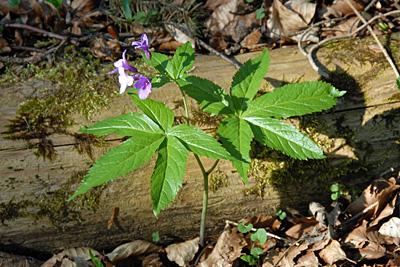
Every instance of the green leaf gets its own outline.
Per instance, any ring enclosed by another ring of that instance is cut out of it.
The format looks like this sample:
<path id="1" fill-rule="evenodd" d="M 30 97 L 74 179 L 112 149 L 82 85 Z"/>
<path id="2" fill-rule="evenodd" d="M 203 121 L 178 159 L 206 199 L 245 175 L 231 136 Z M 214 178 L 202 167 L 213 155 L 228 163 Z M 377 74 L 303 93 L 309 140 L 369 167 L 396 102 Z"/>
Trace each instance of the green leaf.
<path id="1" fill-rule="evenodd" d="M 245 110 L 245 103 L 246 99 L 252 99 L 256 94 L 260 88 L 263 79 L 268 69 L 270 60 L 269 57 L 268 50 L 264 49 L 263 53 L 257 57 L 253 59 L 249 60 L 240 68 L 238 72 L 234 75 L 231 88 L 231 95 L 235 97 L 234 103 L 237 110 Z"/>
<path id="2" fill-rule="evenodd" d="M 331 199 L 334 201 L 338 200 L 340 196 L 340 192 L 333 192 L 331 195 Z"/>
<path id="3" fill-rule="evenodd" d="M 264 18 L 266 14 L 265 11 L 266 10 L 262 7 L 256 10 L 256 19 L 260 20 Z"/>
<path id="4" fill-rule="evenodd" d="M 82 133 L 92 134 L 98 136 L 103 136 L 108 135 L 113 133 L 117 134 L 121 136 L 134 136 L 138 134 L 153 133 L 158 133 L 162 134 L 163 132 L 157 124 L 150 119 L 147 115 L 139 113 L 128 113 L 117 117 L 103 120 L 98 122 L 91 126 L 85 128 L 81 128 L 80 131 Z"/>
<path id="5" fill-rule="evenodd" d="M 337 183 L 335 183 L 330 186 L 330 191 L 333 192 L 339 192 L 340 190 L 340 185 Z"/>
<path id="6" fill-rule="evenodd" d="M 244 119 L 253 125 L 252 129 L 255 137 L 259 142 L 263 143 L 272 148 L 280 151 L 296 159 L 320 159 L 325 157 L 320 147 L 305 135 L 300 132 L 293 126 L 285 123 L 273 118 L 251 117 L 244 117 Z"/>
<path id="7" fill-rule="evenodd" d="M 121 6 L 125 19 L 129 21 L 132 21 L 133 17 L 132 15 L 132 11 L 130 6 L 131 2 L 131 0 L 122 0 L 122 6 Z"/>
<path id="8" fill-rule="evenodd" d="M 178 47 L 171 61 L 170 62 L 173 74 L 172 78 L 175 80 L 180 79 L 184 74 L 186 72 L 192 68 L 194 63 L 194 60 L 195 56 L 193 47 L 191 42 L 186 42 L 186 43 Z"/>
<path id="9" fill-rule="evenodd" d="M 166 75 L 170 77 L 173 77 L 173 72 L 168 56 L 160 53 L 154 52 L 151 53 L 151 57 L 149 60 L 148 58 L 144 56 L 143 58 L 146 64 L 147 64 L 153 67 L 157 70 L 158 70 L 160 74 L 162 74 Z"/>
<path id="10" fill-rule="evenodd" d="M 259 247 L 254 247 L 250 250 L 250 254 L 254 256 L 254 257 L 258 257 L 262 255 L 264 253 L 262 249 Z"/>
<path id="11" fill-rule="evenodd" d="M 202 130 L 186 124 L 182 124 L 172 128 L 168 133 L 168 134 L 176 137 L 180 139 L 187 147 L 191 151 L 196 154 L 200 156 L 204 156 L 215 159 L 226 159 L 230 160 L 234 159 L 221 145 L 216 139 L 202 131 Z"/>
<path id="12" fill-rule="evenodd" d="M 153 205 L 153 211 L 156 216 L 172 202 L 176 196 L 181 185 L 185 174 L 188 151 L 180 141 L 176 137 L 170 136 L 161 144 L 158 155 L 155 168 L 151 180 L 151 193 Z"/>
<path id="13" fill-rule="evenodd" d="M 237 160 L 233 160 L 232 163 L 239 173 L 244 183 L 248 183 L 248 178 L 247 174 L 249 169 L 250 155 L 249 157 L 250 146 L 253 136 L 250 126 L 247 122 L 236 117 L 231 117 L 223 120 L 220 125 L 218 129 L 218 133 L 224 146 Z"/>
<path id="14" fill-rule="evenodd" d="M 129 139 L 120 145 L 113 148 L 104 155 L 92 166 L 80 185 L 73 195 L 67 200 L 72 200 L 77 196 L 85 193 L 92 188 L 103 184 L 109 181 L 124 175 L 138 168 L 146 163 L 151 157 L 165 138 L 163 135 L 155 134 L 144 134 L 142 135 L 137 135 Z"/>
<path id="15" fill-rule="evenodd" d="M 8 0 L 8 4 L 10 8 L 14 8 L 20 5 L 21 1 L 22 0 Z"/>
<path id="16" fill-rule="evenodd" d="M 168 77 L 164 75 L 160 75 L 160 76 L 153 77 L 151 81 L 152 87 L 153 89 L 158 88 L 159 88 L 170 82 L 169 78 Z"/>
<path id="17" fill-rule="evenodd" d="M 63 2 L 63 0 L 47 0 L 45 1 L 51 4 L 58 9 L 60 8 Z"/>
<path id="18" fill-rule="evenodd" d="M 174 120 L 174 115 L 172 111 L 163 103 L 149 99 L 141 100 L 136 94 L 132 94 L 132 100 L 137 107 L 144 113 L 160 126 L 161 128 L 165 130 L 169 129 L 172 125 Z"/>
<path id="19" fill-rule="evenodd" d="M 153 232 L 152 233 L 152 242 L 155 243 L 159 243 L 161 241 L 159 232 L 157 231 Z"/>
<path id="20" fill-rule="evenodd" d="M 229 104 L 227 99 L 229 99 L 228 95 L 224 91 L 221 87 L 206 79 L 201 78 L 194 76 L 189 76 L 185 78 L 185 81 L 180 82 L 180 88 L 188 95 L 196 100 L 199 104 L 202 110 L 211 114 L 216 115 L 222 113 L 229 113 L 228 108 Z"/>
<path id="21" fill-rule="evenodd" d="M 239 223 L 237 227 L 238 227 L 239 232 L 244 234 L 250 232 L 253 227 L 254 226 L 250 223 L 246 225 L 242 223 Z"/>
<path id="22" fill-rule="evenodd" d="M 286 85 L 276 89 L 272 92 L 257 98 L 249 104 L 249 108 L 245 112 L 245 116 L 268 117 L 285 118 L 293 116 L 298 116 L 329 109 L 335 105 L 337 97 L 342 96 L 346 91 L 339 91 L 330 84 L 320 81 L 312 81 L 310 82 L 306 82 Z"/>
<path id="23" fill-rule="evenodd" d="M 251 234 L 250 238 L 251 238 L 252 241 L 258 241 L 261 245 L 265 244 L 265 243 L 267 239 L 267 233 L 265 229 L 263 228 L 259 228 L 255 233 Z"/>
<path id="24" fill-rule="evenodd" d="M 257 258 L 252 255 L 243 255 L 239 258 L 242 260 L 248 263 L 248 265 L 253 266 L 258 264 L 258 258 Z"/>
<path id="25" fill-rule="evenodd" d="M 104 266 L 100 259 L 97 258 L 94 254 L 90 248 L 89 251 L 89 255 L 92 262 L 95 266 L 96 267 L 104 267 Z"/>
<path id="26" fill-rule="evenodd" d="M 287 213 L 284 211 L 280 209 L 276 212 L 276 215 L 281 221 L 285 219 L 287 217 Z"/>
<path id="27" fill-rule="evenodd" d="M 396 84 L 398 89 L 400 90 L 400 78 L 399 76 L 396 80 Z"/>

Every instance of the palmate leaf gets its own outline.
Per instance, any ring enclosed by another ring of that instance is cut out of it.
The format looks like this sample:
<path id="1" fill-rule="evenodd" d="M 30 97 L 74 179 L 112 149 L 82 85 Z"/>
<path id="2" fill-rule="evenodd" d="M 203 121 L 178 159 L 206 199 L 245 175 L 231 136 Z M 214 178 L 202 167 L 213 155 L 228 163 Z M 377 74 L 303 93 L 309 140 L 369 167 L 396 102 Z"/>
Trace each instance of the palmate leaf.
<path id="1" fill-rule="evenodd" d="M 249 103 L 249 108 L 244 112 L 245 116 L 286 118 L 293 116 L 298 116 L 329 109 L 336 104 L 336 99 L 344 94 L 344 91 L 339 91 L 330 84 L 320 81 L 312 81 L 286 85 L 276 89 L 272 92 L 257 98 Z"/>
<path id="2" fill-rule="evenodd" d="M 79 129 L 81 133 L 93 134 L 97 136 L 103 136 L 108 135 L 113 133 L 117 134 L 121 136 L 135 136 L 139 134 L 152 133 L 163 133 L 160 127 L 147 116 L 147 115 L 139 113 L 128 113 L 117 117 L 103 120 L 98 122 L 91 126 Z"/>
<path id="3" fill-rule="evenodd" d="M 173 70 L 169 60 L 168 56 L 160 53 L 154 52 L 151 53 L 151 57 L 149 60 L 146 56 L 142 56 L 146 64 L 151 66 L 155 68 L 155 69 L 159 71 L 159 73 L 164 74 L 170 77 L 173 77 Z"/>
<path id="4" fill-rule="evenodd" d="M 211 114 L 216 115 L 222 113 L 230 113 L 228 108 L 229 104 L 227 100 L 228 98 L 223 89 L 209 80 L 194 76 L 189 76 L 184 79 L 180 84 L 180 88 L 188 95 L 196 100 L 199 104 L 202 110 Z"/>
<path id="5" fill-rule="evenodd" d="M 189 125 L 184 124 L 173 127 L 168 133 L 168 134 L 176 137 L 184 143 L 190 151 L 200 156 L 204 156 L 215 159 L 234 159 L 216 140 L 216 139 L 199 129 Z"/>
<path id="6" fill-rule="evenodd" d="M 188 151 L 182 143 L 174 136 L 169 136 L 161 145 L 158 152 L 158 156 L 154 170 L 151 179 L 151 193 L 153 205 L 153 211 L 156 216 L 172 202 L 176 196 L 182 184 L 183 178 L 185 174 Z"/>
<path id="7" fill-rule="evenodd" d="M 148 98 L 149 99 L 141 100 L 136 94 L 132 94 L 131 96 L 134 103 L 139 109 L 149 117 L 156 123 L 164 130 L 165 130 L 169 129 L 172 125 L 174 120 L 174 115 L 172 111 L 162 103 Z"/>
<path id="8" fill-rule="evenodd" d="M 137 135 L 129 139 L 120 145 L 113 148 L 100 158 L 91 168 L 76 191 L 69 199 L 70 201 L 77 196 L 85 193 L 92 188 L 103 184 L 111 180 L 124 175 L 136 169 L 149 161 L 151 157 L 166 137 L 164 135 L 156 134 L 144 134 L 142 135 Z"/>
<path id="9" fill-rule="evenodd" d="M 250 125 L 245 121 L 237 117 L 228 117 L 222 121 L 218 129 L 218 133 L 222 142 L 224 147 L 238 160 L 233 160 L 232 163 L 239 173 L 244 183 L 248 183 L 248 175 L 249 165 L 250 159 L 249 152 L 251 148 L 250 145 L 253 138 L 253 134 L 251 130 Z"/>
<path id="10" fill-rule="evenodd" d="M 186 43 L 178 47 L 174 55 L 169 64 L 171 65 L 172 73 L 172 74 L 171 78 L 175 80 L 180 79 L 185 72 L 189 70 L 193 67 L 194 61 L 195 56 L 193 47 L 191 42 L 186 42 Z"/>
<path id="11" fill-rule="evenodd" d="M 244 110 L 245 106 L 245 101 L 250 100 L 254 97 L 260 88 L 262 80 L 268 69 L 269 65 L 269 55 L 267 50 L 264 50 L 261 55 L 253 59 L 248 60 L 239 70 L 234 76 L 231 87 L 231 94 L 234 98 L 234 105 L 237 110 Z"/>
<path id="12" fill-rule="evenodd" d="M 277 119 L 260 117 L 244 117 L 245 120 L 252 124 L 252 129 L 256 140 L 272 148 L 280 151 L 287 155 L 297 159 L 321 159 L 325 157 L 321 148 L 305 135 L 300 132 L 293 126 L 285 123 Z"/>

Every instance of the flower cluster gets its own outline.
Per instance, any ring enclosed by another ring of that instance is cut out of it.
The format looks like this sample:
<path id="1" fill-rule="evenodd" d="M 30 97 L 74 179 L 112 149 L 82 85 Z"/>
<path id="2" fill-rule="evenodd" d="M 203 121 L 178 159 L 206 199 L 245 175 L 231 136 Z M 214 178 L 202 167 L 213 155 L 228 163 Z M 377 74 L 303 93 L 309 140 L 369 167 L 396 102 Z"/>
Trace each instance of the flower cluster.
<path id="1" fill-rule="evenodd" d="M 151 93 L 152 85 L 148 77 L 143 75 L 139 74 L 137 69 L 128 63 L 126 58 L 126 54 L 127 50 L 124 50 L 122 54 L 122 58 L 114 63 L 115 69 L 109 73 L 118 73 L 119 77 L 118 78 L 120 85 L 120 89 L 119 91 L 121 95 L 126 91 L 127 87 L 132 86 L 138 90 L 138 95 L 140 99 L 146 99 L 149 95 Z M 142 50 L 147 58 L 150 59 L 151 55 L 149 50 L 148 39 L 147 35 L 144 32 L 141 36 L 139 41 L 132 42 L 132 46 L 135 48 L 138 48 Z M 130 72 L 131 74 L 127 74 Z"/>

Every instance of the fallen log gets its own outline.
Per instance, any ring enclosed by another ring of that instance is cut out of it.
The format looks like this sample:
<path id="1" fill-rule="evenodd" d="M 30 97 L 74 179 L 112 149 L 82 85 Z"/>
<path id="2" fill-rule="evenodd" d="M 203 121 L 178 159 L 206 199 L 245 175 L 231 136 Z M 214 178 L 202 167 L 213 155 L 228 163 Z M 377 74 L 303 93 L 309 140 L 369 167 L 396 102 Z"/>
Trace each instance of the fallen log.
<path id="1" fill-rule="evenodd" d="M 0 189 L 0 250 L 13 252 L 16 248 L 45 253 L 50 253 L 65 247 L 89 246 L 98 250 L 109 249 L 125 241 L 136 239 L 150 239 L 152 232 L 159 231 L 163 243 L 178 237 L 183 239 L 196 236 L 199 228 L 202 190 L 202 177 L 193 157 L 189 159 L 184 184 L 174 203 L 157 218 L 152 215 L 149 182 L 154 161 L 135 172 L 92 191 L 75 201 L 67 203 L 66 199 L 72 193 L 95 159 L 121 140 L 109 138 L 97 146 L 73 136 L 80 126 L 88 125 L 95 121 L 123 113 L 132 108 L 128 96 L 113 98 L 109 108 L 104 109 L 89 120 L 78 115 L 74 117 L 75 124 L 68 128 L 68 132 L 51 134 L 49 144 L 55 156 L 52 160 L 35 155 L 41 138 L 31 139 L 28 146 L 25 140 L 7 138 L 3 133 L 0 139 Z M 393 76 L 379 54 L 365 60 L 354 56 L 350 61 L 346 56 L 348 49 L 340 48 L 322 48 L 318 57 L 331 71 L 331 83 L 347 93 L 332 111 L 289 120 L 322 146 L 328 159 L 304 161 L 293 160 L 277 152 L 254 144 L 249 184 L 244 186 L 229 162 L 221 162 L 211 180 L 208 218 L 206 231 L 209 237 L 223 229 L 225 219 L 235 220 L 260 213 L 273 213 L 277 208 L 293 207 L 304 211 L 310 201 L 329 202 L 329 184 L 336 181 L 355 186 L 368 181 L 398 164 L 400 153 L 398 146 L 400 127 L 400 95 L 396 89 Z M 302 55 L 292 47 L 271 51 L 271 64 L 267 79 L 273 86 L 301 80 L 314 80 L 319 78 Z M 14 119 L 20 104 L 29 99 L 37 88 L 43 87 L 46 81 L 32 79 L 19 84 L 2 84 L 0 91 L 0 132 L 7 132 L 10 121 Z M 198 56 L 193 74 L 209 79 L 227 89 L 235 71 L 234 67 L 214 56 Z M 173 85 L 152 92 L 152 98 L 163 101 L 179 113 L 183 111 L 179 103 L 180 95 Z M 358 40 L 353 46 L 354 51 L 369 44 Z M 201 118 L 204 114 L 199 113 L 199 122 L 205 128 L 212 129 L 215 125 L 207 125 Z M 237 57 L 242 62 L 255 55 L 248 54 Z"/>

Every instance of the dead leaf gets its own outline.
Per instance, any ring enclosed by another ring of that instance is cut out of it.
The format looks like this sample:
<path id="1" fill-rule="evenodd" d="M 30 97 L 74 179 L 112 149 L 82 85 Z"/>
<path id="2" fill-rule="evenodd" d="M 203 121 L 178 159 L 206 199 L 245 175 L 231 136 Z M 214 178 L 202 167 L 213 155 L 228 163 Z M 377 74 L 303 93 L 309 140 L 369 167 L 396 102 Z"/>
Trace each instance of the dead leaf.
<path id="1" fill-rule="evenodd" d="M 205 26 L 210 37 L 210 44 L 223 44 L 222 40 L 214 40 L 216 35 L 219 33 L 218 39 L 222 37 L 224 41 L 234 43 L 238 45 L 255 27 L 259 27 L 261 21 L 256 19 L 255 12 L 240 15 L 236 13 L 244 9 L 240 6 L 243 1 L 235 0 L 230 0 L 216 1 L 218 3 L 213 3 L 214 2 L 209 0 L 205 5 L 206 8 L 211 9 L 211 14 L 205 23 Z M 217 50 L 222 45 L 214 46 Z"/>
<path id="2" fill-rule="evenodd" d="M 399 195 L 396 195 L 385 207 L 379 214 L 369 225 L 369 227 L 371 227 L 377 225 L 378 225 L 381 220 L 390 216 L 393 214 L 394 208 L 397 201 L 397 196 Z"/>
<path id="3" fill-rule="evenodd" d="M 378 232 L 383 235 L 398 238 L 400 238 L 400 218 L 396 217 L 392 217 L 385 223 L 381 226 Z"/>
<path id="4" fill-rule="evenodd" d="M 167 30 L 172 36 L 176 41 L 182 44 L 189 42 L 191 43 L 193 48 L 195 47 L 195 43 L 194 39 L 190 36 L 189 35 L 189 29 L 187 29 L 187 26 L 183 25 L 178 25 L 180 26 L 179 28 L 171 24 L 166 24 L 165 27 Z"/>
<path id="5" fill-rule="evenodd" d="M 246 36 L 241 42 L 241 46 L 245 48 L 250 49 L 255 45 L 258 44 L 259 41 L 262 35 L 259 29 L 255 30 Z"/>
<path id="6" fill-rule="evenodd" d="M 298 239 L 299 238 L 305 234 L 310 234 L 315 228 L 318 224 L 318 222 L 313 218 L 302 218 L 301 221 L 290 228 L 285 232 L 286 236 L 290 237 L 294 239 Z"/>
<path id="7" fill-rule="evenodd" d="M 353 202 L 347 207 L 346 212 L 350 213 L 353 216 L 360 213 L 364 213 L 362 217 L 375 217 L 383 208 L 388 202 L 394 192 L 399 189 L 400 186 L 396 184 L 396 180 L 393 178 L 388 179 L 390 180 L 380 179 L 376 180 L 363 191 L 362 195 Z"/>
<path id="8" fill-rule="evenodd" d="M 318 266 L 318 259 L 312 251 L 307 251 L 307 253 L 299 258 L 297 261 L 297 265 L 296 263 L 295 267 L 305 267 L 314 266 Z"/>
<path id="9" fill-rule="evenodd" d="M 288 251 L 284 257 L 282 259 L 280 266 L 294 266 L 295 262 L 294 261 L 295 258 L 305 250 L 308 248 L 308 244 L 304 243 L 302 244 L 297 246 L 295 245 L 290 247 Z"/>
<path id="10" fill-rule="evenodd" d="M 232 264 L 239 256 L 240 258 L 242 248 L 247 245 L 247 243 L 243 236 L 238 232 L 236 227 L 226 224 L 223 233 L 219 237 L 215 246 L 211 253 L 204 261 L 200 262 L 199 267 L 225 267 L 232 266 Z"/>
<path id="11" fill-rule="evenodd" d="M 297 0 L 288 1 L 284 4 L 279 0 L 274 0 L 271 9 L 271 15 L 266 23 L 267 30 L 266 32 L 266 36 L 274 40 L 289 39 L 297 40 L 296 33 L 303 29 L 307 28 L 315 14 L 316 7 L 316 3 L 309 3 L 304 0 Z M 308 41 L 307 39 L 302 41 Z"/>
<path id="12" fill-rule="evenodd" d="M 381 245 L 374 242 L 367 242 L 365 246 L 359 249 L 360 254 L 363 258 L 371 260 L 376 259 L 378 259 L 386 255 L 386 248 Z"/>
<path id="13" fill-rule="evenodd" d="M 197 238 L 180 243 L 176 244 L 172 244 L 165 248 L 165 250 L 167 254 L 168 259 L 173 262 L 174 262 L 180 266 L 187 266 L 189 262 L 193 259 L 199 248 L 199 239 L 197 236 Z"/>
<path id="14" fill-rule="evenodd" d="M 120 261 L 132 256 L 136 256 L 140 255 L 149 254 L 161 251 L 161 247 L 154 245 L 154 244 L 144 240 L 136 240 L 122 245 L 121 245 L 116 248 L 111 252 L 106 255 L 111 262 L 115 262 Z"/>
<path id="15" fill-rule="evenodd" d="M 342 16 L 347 16 L 353 14 L 354 14 L 354 12 L 345 0 L 338 0 L 333 3 L 335 4 L 330 5 L 330 8 L 341 15 Z M 362 1 L 358 1 L 350 0 L 350 1 L 355 8 L 359 11 L 362 11 L 364 8 L 364 4 L 363 6 Z"/>
<path id="16" fill-rule="evenodd" d="M 158 50 L 163 51 L 174 51 L 183 43 L 181 43 L 177 41 L 174 40 L 170 41 L 161 43 L 159 47 L 158 46 Z"/>
<path id="17" fill-rule="evenodd" d="M 345 253 L 341 248 L 341 246 L 339 242 L 335 240 L 331 240 L 330 244 L 327 246 L 321 251 L 320 251 L 319 255 L 327 264 L 331 265 L 336 262 L 341 260 L 345 260 L 347 258 Z"/>
<path id="18" fill-rule="evenodd" d="M 11 52 L 11 48 L 10 48 L 8 43 L 5 38 L 0 37 L 0 53 L 6 53 Z"/>
<path id="19" fill-rule="evenodd" d="M 311 202 L 309 205 L 309 210 L 311 214 L 321 225 L 326 226 L 326 211 L 324 206 L 319 203 L 315 202 Z"/>
<path id="20" fill-rule="evenodd" d="M 142 266 L 155 267 L 162 267 L 165 265 L 162 262 L 158 253 L 154 253 L 147 255 L 142 261 Z"/>
<path id="21" fill-rule="evenodd" d="M 79 248 L 72 248 L 64 250 L 56 255 L 55 255 L 44 263 L 41 267 L 53 267 L 60 266 L 65 267 L 69 266 L 73 267 L 80 266 L 88 266 L 87 262 L 91 260 L 89 251 L 93 252 L 94 257 L 100 255 L 100 253 L 90 248 L 86 247 L 81 247 Z"/>

